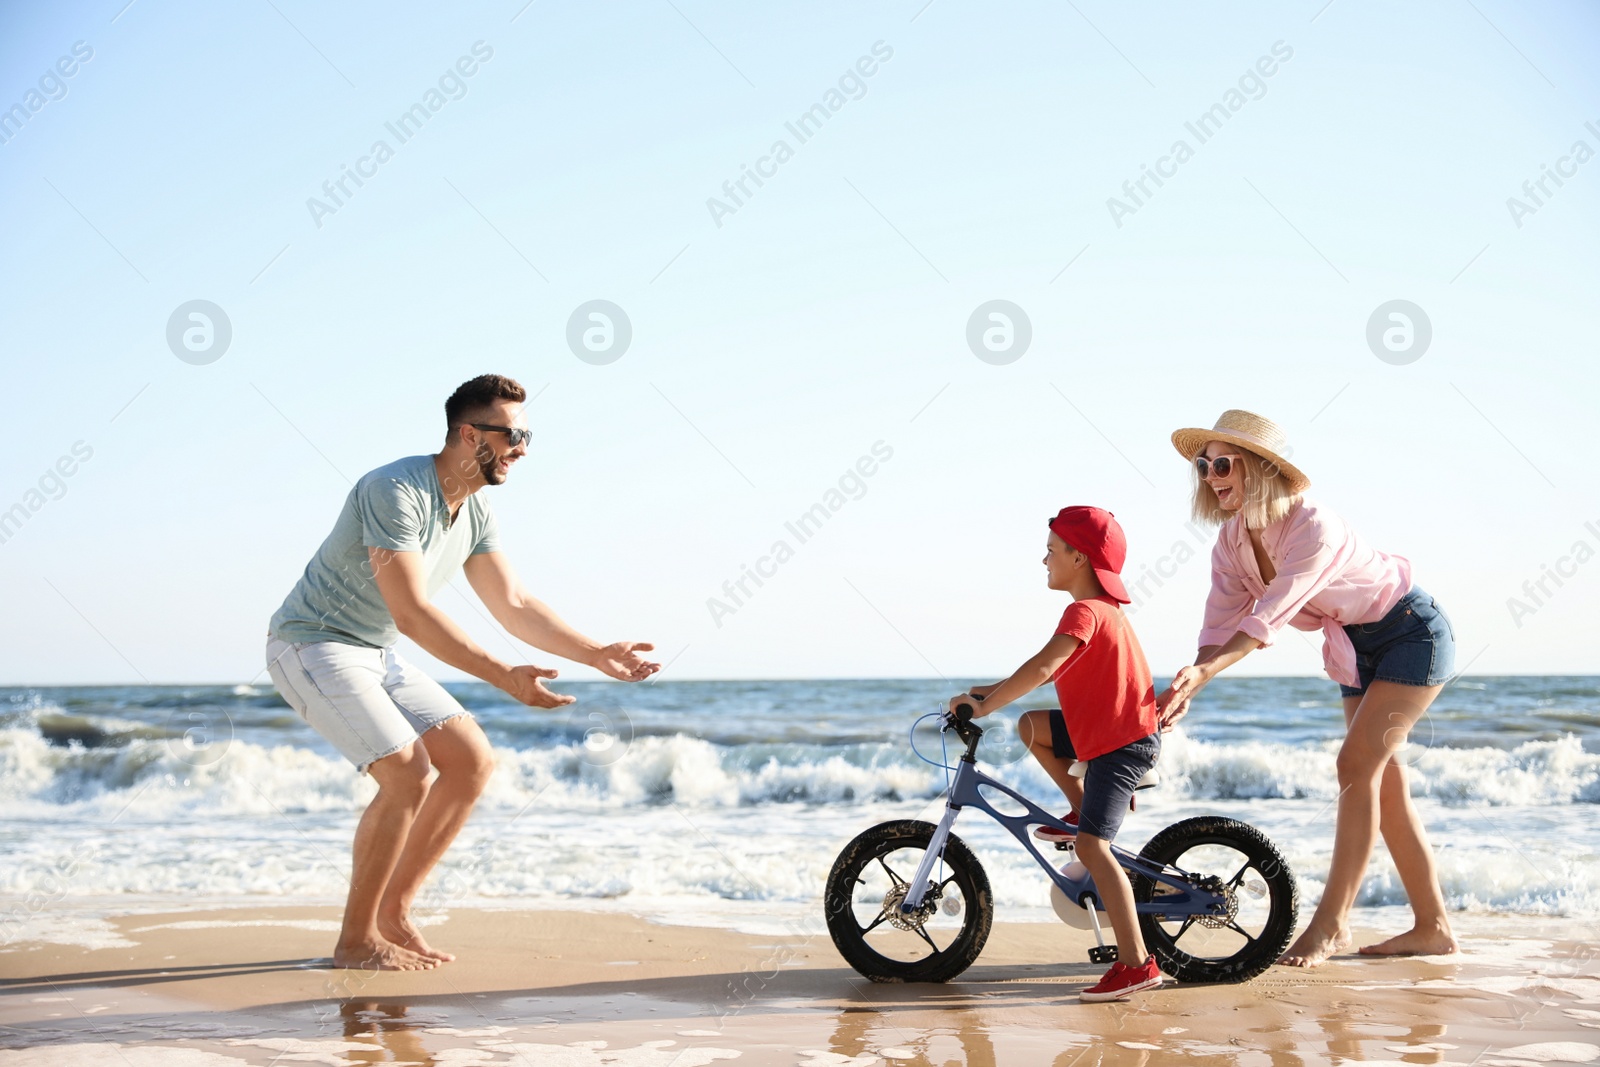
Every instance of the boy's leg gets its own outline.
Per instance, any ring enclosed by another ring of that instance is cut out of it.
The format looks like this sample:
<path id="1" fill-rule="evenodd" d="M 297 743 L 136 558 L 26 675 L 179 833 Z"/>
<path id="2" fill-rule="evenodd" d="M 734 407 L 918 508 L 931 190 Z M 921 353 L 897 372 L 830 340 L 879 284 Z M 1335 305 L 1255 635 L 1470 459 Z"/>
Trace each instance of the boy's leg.
<path id="1" fill-rule="evenodd" d="M 1093 876 L 1100 901 L 1116 933 L 1119 962 L 1135 967 L 1143 965 L 1149 953 L 1139 928 L 1131 886 L 1126 875 L 1111 850 L 1111 843 L 1119 830 L 1138 781 L 1154 766 L 1162 744 L 1157 733 L 1091 760 L 1085 780 L 1085 793 L 1076 845 L 1077 855 Z"/>
<path id="2" fill-rule="evenodd" d="M 1074 811 L 1081 811 L 1084 793 L 1083 780 L 1069 774 L 1074 759 L 1069 740 L 1065 735 L 1064 719 L 1060 737 L 1055 736 L 1052 712 L 1034 709 L 1023 714 L 1018 722 L 1018 736 L 1046 772 L 1062 791 Z"/>
<path id="3" fill-rule="evenodd" d="M 1116 861 L 1107 840 L 1081 830 L 1076 838 L 1076 854 L 1092 874 L 1101 903 L 1113 927 L 1120 962 L 1135 967 L 1142 965 L 1149 954 L 1138 924 L 1131 886 L 1124 871 Z"/>

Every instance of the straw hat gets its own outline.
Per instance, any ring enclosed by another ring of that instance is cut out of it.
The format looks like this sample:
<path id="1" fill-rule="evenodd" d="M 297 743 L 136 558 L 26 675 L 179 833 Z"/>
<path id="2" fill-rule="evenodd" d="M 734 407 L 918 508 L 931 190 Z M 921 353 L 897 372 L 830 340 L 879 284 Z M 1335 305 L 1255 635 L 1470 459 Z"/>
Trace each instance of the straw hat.
<path id="1" fill-rule="evenodd" d="M 1302 492 L 1310 486 L 1310 479 L 1286 458 L 1293 452 L 1284 430 L 1271 420 L 1244 410 L 1231 409 L 1224 412 L 1212 429 L 1186 428 L 1177 430 L 1170 436 L 1175 448 L 1187 460 L 1192 462 L 1204 449 L 1209 441 L 1218 440 L 1245 448 L 1276 465 L 1289 480 L 1293 492 Z"/>

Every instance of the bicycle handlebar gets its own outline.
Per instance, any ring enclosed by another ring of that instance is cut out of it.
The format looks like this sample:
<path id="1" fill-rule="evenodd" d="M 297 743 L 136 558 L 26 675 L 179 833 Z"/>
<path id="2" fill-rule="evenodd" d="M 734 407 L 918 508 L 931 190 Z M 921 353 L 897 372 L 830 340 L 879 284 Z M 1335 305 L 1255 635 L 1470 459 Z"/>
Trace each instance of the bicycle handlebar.
<path id="1" fill-rule="evenodd" d="M 983 698 L 974 696 L 970 702 L 963 701 L 954 705 L 954 714 L 947 719 L 946 729 L 953 729 L 966 745 L 966 753 L 962 758 L 968 762 L 974 762 L 977 745 L 983 734 L 983 730 L 972 723 L 976 702 L 981 702 Z"/>

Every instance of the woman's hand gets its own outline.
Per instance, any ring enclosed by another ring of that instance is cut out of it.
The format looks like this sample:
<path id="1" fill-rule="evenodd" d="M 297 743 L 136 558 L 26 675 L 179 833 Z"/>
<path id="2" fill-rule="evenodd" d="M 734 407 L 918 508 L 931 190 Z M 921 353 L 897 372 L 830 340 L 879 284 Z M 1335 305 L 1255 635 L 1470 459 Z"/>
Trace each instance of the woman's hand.
<path id="1" fill-rule="evenodd" d="M 1169 733 L 1175 728 L 1179 720 L 1187 714 L 1190 698 L 1174 698 L 1173 690 L 1169 688 L 1157 697 L 1158 725 L 1161 733 Z"/>
<path id="2" fill-rule="evenodd" d="M 998 682 L 993 684 L 972 686 L 968 691 L 972 696 L 980 698 L 985 698 L 1000 686 Z"/>
<path id="3" fill-rule="evenodd" d="M 1162 733 L 1170 732 L 1187 712 L 1192 699 L 1210 679 L 1208 672 L 1202 666 L 1190 665 L 1182 668 L 1176 673 L 1170 686 L 1156 698 L 1156 704 L 1160 729 Z"/>

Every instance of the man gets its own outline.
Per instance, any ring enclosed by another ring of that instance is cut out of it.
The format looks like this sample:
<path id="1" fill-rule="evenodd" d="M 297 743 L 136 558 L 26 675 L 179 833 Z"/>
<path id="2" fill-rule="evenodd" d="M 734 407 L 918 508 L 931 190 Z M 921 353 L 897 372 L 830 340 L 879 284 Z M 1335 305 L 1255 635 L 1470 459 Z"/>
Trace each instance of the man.
<path id="1" fill-rule="evenodd" d="M 639 681 L 661 669 L 641 656 L 654 646 L 633 641 L 602 645 L 578 633 L 524 588 L 501 552 L 494 514 L 478 490 L 505 482 L 511 466 L 525 455 L 530 435 L 523 416 L 524 388 L 505 376 L 484 374 L 461 385 L 446 403 L 447 437 L 439 454 L 404 458 L 363 475 L 349 494 L 339 520 L 271 621 L 267 650 L 269 672 L 280 693 L 309 724 L 379 785 L 355 833 L 351 883 L 333 966 L 404 970 L 428 969 L 455 958 L 426 944 L 410 918 L 410 907 L 427 876 L 460 831 L 493 771 L 492 748 L 478 724 L 450 694 L 399 655 L 395 645 L 402 633 L 438 659 L 501 688 L 524 705 L 549 709 L 575 701 L 544 687 L 559 672 L 530 665 L 511 666 L 482 650 L 430 598 L 460 568 L 495 619 L 517 638 L 543 651 L 594 667 L 618 680 Z"/>

